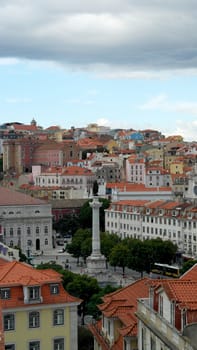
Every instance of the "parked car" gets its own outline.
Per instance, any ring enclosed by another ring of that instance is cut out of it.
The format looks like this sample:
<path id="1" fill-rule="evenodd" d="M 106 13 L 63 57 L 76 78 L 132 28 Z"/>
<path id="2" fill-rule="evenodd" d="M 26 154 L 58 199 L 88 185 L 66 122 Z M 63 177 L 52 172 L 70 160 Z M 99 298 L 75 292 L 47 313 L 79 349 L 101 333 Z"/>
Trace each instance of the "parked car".
<path id="1" fill-rule="evenodd" d="M 59 250 L 58 249 L 58 253 L 64 253 L 65 251 L 65 249 L 63 248 Z"/>

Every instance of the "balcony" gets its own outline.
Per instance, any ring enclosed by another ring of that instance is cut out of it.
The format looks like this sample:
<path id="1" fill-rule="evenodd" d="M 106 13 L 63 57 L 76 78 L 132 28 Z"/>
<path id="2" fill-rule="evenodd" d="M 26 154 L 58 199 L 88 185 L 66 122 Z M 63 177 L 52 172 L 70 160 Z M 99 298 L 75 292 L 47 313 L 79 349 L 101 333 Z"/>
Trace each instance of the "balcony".
<path id="1" fill-rule="evenodd" d="M 165 319 L 162 317 L 150 307 L 150 299 L 140 299 L 142 300 L 138 300 L 137 315 L 138 319 L 142 321 L 150 331 L 163 341 L 163 343 L 167 345 L 170 349 L 177 350 L 183 349 L 186 350 L 190 350 L 192 349 L 191 345 L 189 341 L 186 337 L 183 337 L 181 333 L 175 328 Z"/>

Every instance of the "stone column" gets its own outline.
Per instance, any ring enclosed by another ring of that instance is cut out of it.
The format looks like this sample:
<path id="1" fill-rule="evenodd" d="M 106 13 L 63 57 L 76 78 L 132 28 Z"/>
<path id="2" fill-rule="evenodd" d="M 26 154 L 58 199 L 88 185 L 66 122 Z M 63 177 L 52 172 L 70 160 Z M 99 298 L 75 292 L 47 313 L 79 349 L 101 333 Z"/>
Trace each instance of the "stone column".
<path id="1" fill-rule="evenodd" d="M 92 254 L 90 255 L 95 256 L 100 256 L 100 225 L 99 210 L 102 204 L 99 201 L 97 197 L 94 197 L 92 202 L 90 202 L 90 206 L 92 207 Z"/>
<path id="2" fill-rule="evenodd" d="M 92 208 L 92 251 L 91 255 L 87 258 L 87 271 L 89 275 L 95 276 L 100 279 L 103 278 L 103 273 L 105 273 L 106 269 L 106 259 L 102 254 L 101 256 L 100 245 L 100 239 L 99 210 L 102 204 L 99 202 L 99 198 L 95 196 L 94 195 L 93 200 L 90 204 Z"/>

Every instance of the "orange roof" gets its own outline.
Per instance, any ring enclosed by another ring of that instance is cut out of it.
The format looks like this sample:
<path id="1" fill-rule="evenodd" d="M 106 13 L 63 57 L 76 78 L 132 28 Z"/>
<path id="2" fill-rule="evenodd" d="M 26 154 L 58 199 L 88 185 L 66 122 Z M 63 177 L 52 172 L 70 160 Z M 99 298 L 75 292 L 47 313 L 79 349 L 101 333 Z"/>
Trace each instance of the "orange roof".
<path id="1" fill-rule="evenodd" d="M 123 325 L 120 330 L 121 330 L 125 333 L 126 328 L 127 330 L 127 335 L 131 333 L 136 336 L 137 334 L 137 319 L 135 314 L 137 310 L 137 299 L 140 298 L 148 297 L 149 293 L 149 287 L 147 282 L 148 280 L 147 278 L 143 278 L 143 279 L 135 281 L 135 282 L 123 288 L 112 293 L 108 294 L 103 297 L 104 302 L 100 305 L 97 306 L 105 316 L 110 317 L 118 317 L 121 321 Z"/>
<path id="2" fill-rule="evenodd" d="M 0 273 L 0 287 L 8 287 L 12 288 L 12 298 L 8 300 L 1 300 L 3 308 L 18 307 L 24 307 L 29 305 L 24 303 L 23 290 L 23 286 L 41 286 L 42 290 L 42 295 L 43 299 L 42 304 L 61 303 L 71 303 L 69 302 L 80 303 L 81 300 L 72 296 L 65 291 L 61 283 L 62 279 L 62 275 L 55 271 L 50 269 L 46 270 L 36 270 L 31 266 L 21 262 L 16 261 L 12 262 L 8 262 L 1 266 Z M 59 283 L 60 291 L 58 295 L 54 298 L 50 293 L 50 288 L 47 286 L 51 283 Z"/>
<path id="3" fill-rule="evenodd" d="M 45 201 L 31 197 L 31 196 L 21 193 L 17 191 L 12 190 L 8 188 L 2 187 L 0 187 L 0 206 L 4 206 L 8 205 L 12 206 L 21 205 L 45 205 L 46 203 L 46 201 Z"/>
<path id="4" fill-rule="evenodd" d="M 75 166 L 71 166 L 63 169 L 65 170 L 62 173 L 62 175 L 70 175 L 68 176 L 75 175 L 81 175 L 85 176 L 90 175 L 88 176 L 93 175 L 93 172 L 90 170 L 86 168 Z"/>
<path id="5" fill-rule="evenodd" d="M 116 189 L 120 191 L 131 192 L 156 192 L 160 191 L 171 192 L 171 187 L 161 187 L 157 188 L 151 187 L 147 187 L 143 184 L 131 183 L 126 182 L 124 183 L 120 183 L 116 182 L 118 183 L 108 183 L 106 184 L 106 188 L 111 188 Z"/>
<path id="6" fill-rule="evenodd" d="M 182 275 L 179 279 L 182 280 L 186 280 L 197 281 L 197 264 L 194 264 L 191 268 Z"/>
<path id="7" fill-rule="evenodd" d="M 167 280 L 163 283 L 162 281 L 157 287 L 158 289 L 161 285 L 168 296 L 169 299 L 172 300 L 176 301 L 176 303 L 178 303 L 180 308 L 187 307 L 187 309 L 193 310 L 197 310 L 197 281 L 183 280 L 178 279 L 180 280 Z"/>

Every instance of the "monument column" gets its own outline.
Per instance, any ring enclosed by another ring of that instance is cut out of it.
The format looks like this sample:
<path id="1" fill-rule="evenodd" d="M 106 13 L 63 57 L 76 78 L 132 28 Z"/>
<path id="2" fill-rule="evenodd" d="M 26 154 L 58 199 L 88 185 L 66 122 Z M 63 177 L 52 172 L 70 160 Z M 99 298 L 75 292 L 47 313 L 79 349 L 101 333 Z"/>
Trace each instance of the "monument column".
<path id="1" fill-rule="evenodd" d="M 106 270 L 106 259 L 102 254 L 101 256 L 100 245 L 100 229 L 99 210 L 102 204 L 99 202 L 99 198 L 95 196 L 94 195 L 93 200 L 90 204 L 92 208 L 92 251 L 91 255 L 87 258 L 87 270 L 88 274 L 92 275 L 98 278 L 101 277 L 99 278 L 103 277 L 101 276 Z"/>
<path id="2" fill-rule="evenodd" d="M 92 254 L 90 255 L 95 256 L 100 256 L 100 223 L 99 214 L 99 210 L 102 204 L 99 202 L 98 197 L 94 197 L 92 202 L 90 202 L 90 206 L 92 207 Z"/>

